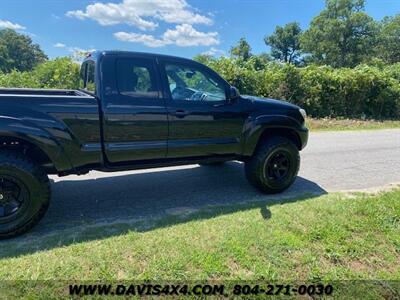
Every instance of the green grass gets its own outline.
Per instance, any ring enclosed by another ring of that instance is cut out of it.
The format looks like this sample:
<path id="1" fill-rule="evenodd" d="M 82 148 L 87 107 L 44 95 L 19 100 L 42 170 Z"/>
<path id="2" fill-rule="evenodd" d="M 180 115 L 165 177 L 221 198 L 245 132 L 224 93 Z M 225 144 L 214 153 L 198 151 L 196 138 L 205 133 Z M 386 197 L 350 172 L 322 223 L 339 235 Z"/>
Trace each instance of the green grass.
<path id="1" fill-rule="evenodd" d="M 346 119 L 324 118 L 320 119 L 308 118 L 307 121 L 307 126 L 313 131 L 333 131 L 356 130 L 372 130 L 383 129 L 400 128 L 400 120 L 387 120 L 383 121 L 373 120 L 368 120 Z"/>
<path id="2" fill-rule="evenodd" d="M 104 224 L 67 230 L 43 236 L 35 235 L 0 243 L 0 280 L 111 280 L 262 280 L 289 281 L 367 279 L 400 280 L 400 189 L 389 192 L 375 195 L 359 194 L 333 194 L 289 200 L 256 202 L 233 206 L 211 207 L 195 213 L 140 222 Z"/>

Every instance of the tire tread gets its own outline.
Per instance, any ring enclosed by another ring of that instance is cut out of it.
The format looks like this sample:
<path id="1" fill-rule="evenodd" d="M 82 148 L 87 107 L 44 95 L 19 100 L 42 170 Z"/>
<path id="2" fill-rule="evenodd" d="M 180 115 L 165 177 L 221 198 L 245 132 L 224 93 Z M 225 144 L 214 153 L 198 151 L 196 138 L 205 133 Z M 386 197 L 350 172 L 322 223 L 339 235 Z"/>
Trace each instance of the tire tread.
<path id="1" fill-rule="evenodd" d="M 8 239 L 22 234 L 28 231 L 34 227 L 43 217 L 48 209 L 50 201 L 51 196 L 51 192 L 50 183 L 46 172 L 38 165 L 28 158 L 19 153 L 14 153 L 10 151 L 6 151 L 2 150 L 0 153 L 0 166 L 4 165 L 20 169 L 32 174 L 39 182 L 41 186 L 42 196 L 44 200 L 40 208 L 36 214 L 22 225 L 16 228 L 15 230 L 3 233 L 0 233 L 0 240 L 4 239 Z"/>
<path id="2" fill-rule="evenodd" d="M 300 156 L 299 151 L 296 151 L 296 155 L 295 159 L 299 162 L 296 166 L 295 175 L 289 185 L 278 189 L 273 189 L 265 185 L 260 179 L 259 175 L 262 170 L 265 157 L 265 153 L 269 153 L 273 148 L 280 144 L 289 144 L 297 149 L 295 145 L 288 139 L 284 137 L 278 136 L 274 136 L 262 142 L 256 149 L 253 155 L 250 159 L 246 161 L 245 166 L 245 173 L 246 177 L 251 184 L 263 192 L 270 194 L 279 193 L 283 191 L 289 187 L 294 181 L 298 173 L 300 165 Z"/>

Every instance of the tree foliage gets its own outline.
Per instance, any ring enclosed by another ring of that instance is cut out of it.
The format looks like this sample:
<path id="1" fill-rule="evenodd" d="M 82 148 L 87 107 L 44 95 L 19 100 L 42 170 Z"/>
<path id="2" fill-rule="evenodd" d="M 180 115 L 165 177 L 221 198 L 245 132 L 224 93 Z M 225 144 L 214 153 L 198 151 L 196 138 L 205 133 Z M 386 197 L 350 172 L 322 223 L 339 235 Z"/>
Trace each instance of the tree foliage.
<path id="1" fill-rule="evenodd" d="M 379 42 L 376 48 L 376 53 L 377 57 L 390 64 L 400 62 L 400 15 L 396 15 L 398 16 L 384 18 L 379 36 Z"/>
<path id="2" fill-rule="evenodd" d="M 232 57 L 240 58 L 244 60 L 246 60 L 250 58 L 252 56 L 251 51 L 251 47 L 250 45 L 245 38 L 242 37 L 239 41 L 237 45 L 232 47 L 230 50 L 230 53 Z"/>
<path id="3" fill-rule="evenodd" d="M 326 0 L 326 8 L 316 17 L 312 21 L 309 29 L 304 32 L 301 41 L 302 46 L 305 51 L 311 54 L 312 61 L 321 64 L 327 64 L 334 67 L 353 67 L 367 60 L 373 53 L 378 31 L 378 26 L 374 19 L 364 12 L 364 0 Z"/>
<path id="4" fill-rule="evenodd" d="M 0 71 L 5 72 L 9 72 L 14 69 L 21 71 L 29 71 L 39 64 L 47 60 L 47 56 L 43 52 L 38 44 L 34 44 L 29 36 L 17 33 L 16 31 L 9 29 L 0 30 Z"/>
<path id="5" fill-rule="evenodd" d="M 265 44 L 271 47 L 271 54 L 274 58 L 284 62 L 291 63 L 296 63 L 300 55 L 300 36 L 302 31 L 298 22 L 292 22 L 294 23 L 289 23 L 282 27 L 278 25 L 273 33 L 273 34 L 264 38 Z"/>
<path id="6" fill-rule="evenodd" d="M 47 61 L 39 65 L 32 71 L 21 72 L 14 70 L 6 74 L 0 73 L 0 87 L 13 87 L 36 88 L 44 88 L 77 89 L 79 86 L 79 72 L 80 68 L 78 64 L 74 63 L 71 58 L 63 57 L 65 58 L 58 58 L 54 60 Z"/>

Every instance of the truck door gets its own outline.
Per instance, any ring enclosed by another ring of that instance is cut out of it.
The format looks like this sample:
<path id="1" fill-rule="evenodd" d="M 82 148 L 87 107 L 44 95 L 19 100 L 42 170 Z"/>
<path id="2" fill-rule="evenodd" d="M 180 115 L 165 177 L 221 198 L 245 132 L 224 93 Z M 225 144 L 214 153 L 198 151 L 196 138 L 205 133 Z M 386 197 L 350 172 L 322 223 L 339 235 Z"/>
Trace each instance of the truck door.
<path id="1" fill-rule="evenodd" d="M 105 72 L 110 72 L 110 74 L 103 74 L 103 90 L 104 97 L 103 110 L 104 116 L 103 120 L 104 143 L 106 156 L 109 163 L 114 164 L 125 164 L 129 162 L 166 158 L 167 149 L 168 127 L 167 111 L 160 91 L 159 76 L 154 59 L 147 57 L 129 56 L 113 56 L 105 57 L 102 65 Z"/>
<path id="2" fill-rule="evenodd" d="M 188 61 L 172 60 L 163 60 L 161 66 L 168 96 L 167 107 L 169 118 L 168 158 L 226 155 L 234 155 L 240 153 L 240 139 L 246 115 L 240 102 L 230 103 L 227 99 L 228 84 L 215 73 L 200 64 Z"/>

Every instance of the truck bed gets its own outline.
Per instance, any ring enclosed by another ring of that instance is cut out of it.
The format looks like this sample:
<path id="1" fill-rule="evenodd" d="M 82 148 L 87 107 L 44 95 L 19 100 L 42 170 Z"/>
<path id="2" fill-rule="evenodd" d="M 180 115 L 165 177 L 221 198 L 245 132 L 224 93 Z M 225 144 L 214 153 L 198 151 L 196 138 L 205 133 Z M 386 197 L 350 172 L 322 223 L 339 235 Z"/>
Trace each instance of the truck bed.
<path id="1" fill-rule="evenodd" d="M 90 95 L 82 91 L 77 90 L 57 89 L 41 89 L 19 88 L 0 88 L 0 96 L 9 96 L 13 95 L 30 96 L 66 96 L 70 97 L 72 96 L 81 97 L 90 96 Z"/>

